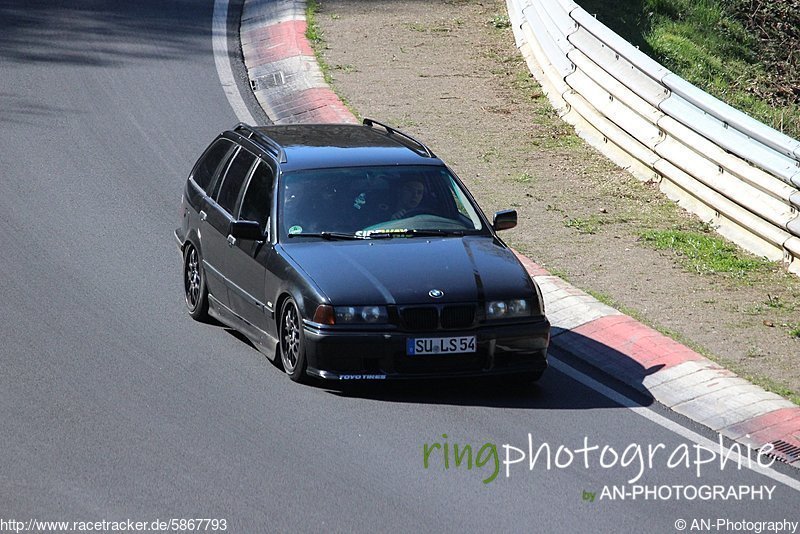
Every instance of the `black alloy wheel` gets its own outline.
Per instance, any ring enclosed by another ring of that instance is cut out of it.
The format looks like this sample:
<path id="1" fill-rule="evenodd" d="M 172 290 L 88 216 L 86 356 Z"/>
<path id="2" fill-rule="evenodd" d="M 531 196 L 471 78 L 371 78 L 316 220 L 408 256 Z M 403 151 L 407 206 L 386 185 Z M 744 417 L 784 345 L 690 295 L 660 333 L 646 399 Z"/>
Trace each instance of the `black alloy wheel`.
<path id="1" fill-rule="evenodd" d="M 295 301 L 290 297 L 284 302 L 281 313 L 279 342 L 281 362 L 285 371 L 294 382 L 307 382 L 305 352 L 302 319 Z"/>
<path id="2" fill-rule="evenodd" d="M 184 265 L 183 274 L 185 301 L 189 312 L 192 318 L 202 321 L 208 318 L 208 296 L 204 272 L 202 268 L 202 263 L 200 255 L 196 248 L 191 243 L 186 245 L 184 252 Z"/>

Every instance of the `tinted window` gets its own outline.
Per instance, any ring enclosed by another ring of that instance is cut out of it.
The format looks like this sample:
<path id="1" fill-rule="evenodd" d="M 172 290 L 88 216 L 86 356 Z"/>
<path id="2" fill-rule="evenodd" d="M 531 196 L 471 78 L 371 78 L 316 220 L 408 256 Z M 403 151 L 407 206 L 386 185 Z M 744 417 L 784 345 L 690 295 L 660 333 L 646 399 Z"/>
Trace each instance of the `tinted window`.
<path id="1" fill-rule="evenodd" d="M 242 202 L 239 219 L 259 222 L 263 233 L 265 229 L 267 220 L 270 214 L 271 203 L 270 192 L 273 174 L 269 166 L 263 162 L 259 162 L 250 180 Z"/>
<path id="2" fill-rule="evenodd" d="M 222 183 L 217 199 L 218 204 L 229 213 L 233 214 L 239 194 L 241 188 L 255 160 L 255 156 L 246 150 L 240 149 L 229 165 Z"/>
<path id="3" fill-rule="evenodd" d="M 234 145 L 230 141 L 222 139 L 213 143 L 199 160 L 193 172 L 192 178 L 197 185 L 205 191 L 209 191 L 213 179 L 218 168 L 230 149 Z"/>

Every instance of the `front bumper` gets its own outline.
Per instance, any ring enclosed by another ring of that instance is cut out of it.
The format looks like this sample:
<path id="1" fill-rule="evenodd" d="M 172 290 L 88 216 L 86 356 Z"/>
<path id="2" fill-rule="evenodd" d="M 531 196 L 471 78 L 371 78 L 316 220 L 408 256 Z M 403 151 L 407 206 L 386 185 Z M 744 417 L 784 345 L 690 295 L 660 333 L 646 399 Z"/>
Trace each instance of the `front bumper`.
<path id="1" fill-rule="evenodd" d="M 422 332 L 373 331 L 340 331 L 304 324 L 304 331 L 308 374 L 319 378 L 333 380 L 366 380 L 484 376 L 542 372 L 547 366 L 546 354 L 549 342 L 550 325 L 545 317 L 534 322 L 485 326 L 470 330 Z M 408 338 L 452 337 L 476 335 L 476 352 L 461 354 L 407 355 L 406 350 Z"/>

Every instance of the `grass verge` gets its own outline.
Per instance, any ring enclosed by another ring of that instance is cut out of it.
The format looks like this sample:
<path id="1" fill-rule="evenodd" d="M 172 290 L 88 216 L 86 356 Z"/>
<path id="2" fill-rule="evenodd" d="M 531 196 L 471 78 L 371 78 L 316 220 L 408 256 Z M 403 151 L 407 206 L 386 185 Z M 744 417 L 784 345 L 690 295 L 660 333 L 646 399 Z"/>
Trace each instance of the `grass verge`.
<path id="1" fill-rule="evenodd" d="M 627 40 L 686 80 L 732 106 L 794 138 L 800 137 L 800 90 L 797 85 L 800 69 L 800 54 L 792 50 L 792 43 L 800 43 L 800 38 L 790 32 L 785 35 L 762 34 L 761 26 L 784 26 L 785 22 L 768 2 L 742 7 L 742 0 L 621 0 L 617 2 L 605 2 L 601 0 L 579 0 L 579 4 Z M 782 76 L 775 76 L 776 65 L 788 69 Z M 789 50 L 783 51 L 779 40 L 783 40 Z M 762 19 L 762 25 L 750 27 Z M 796 40 L 786 42 L 789 37 Z"/>
<path id="2" fill-rule="evenodd" d="M 331 73 L 333 70 L 326 60 L 323 52 L 326 47 L 323 34 L 317 21 L 317 17 L 320 9 L 320 3 L 316 0 L 308 0 L 305 13 L 307 26 L 305 36 L 308 40 L 314 52 L 317 63 L 323 75 L 325 81 L 340 100 L 353 115 L 360 120 L 362 118 L 352 106 L 346 97 L 337 90 L 334 84 L 334 79 Z M 339 66 L 340 69 L 345 70 L 347 66 L 343 67 Z M 339 17 L 332 16 L 334 19 Z"/>
<path id="3" fill-rule="evenodd" d="M 658 250 L 672 250 L 681 264 L 686 268 L 701 274 L 716 273 L 728 273 L 738 277 L 744 277 L 749 273 L 769 267 L 771 263 L 765 260 L 750 256 L 734 245 L 717 236 L 691 231 L 671 230 L 652 230 L 644 232 L 640 235 L 643 242 Z"/>

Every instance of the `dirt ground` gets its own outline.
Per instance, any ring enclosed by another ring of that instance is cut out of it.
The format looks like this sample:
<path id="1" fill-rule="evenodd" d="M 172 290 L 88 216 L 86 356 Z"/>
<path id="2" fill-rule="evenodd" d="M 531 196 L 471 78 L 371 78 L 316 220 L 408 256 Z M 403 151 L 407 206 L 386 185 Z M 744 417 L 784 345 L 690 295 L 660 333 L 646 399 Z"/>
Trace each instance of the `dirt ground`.
<path id="1" fill-rule="evenodd" d="M 656 186 L 639 182 L 576 137 L 572 128 L 558 120 L 515 47 L 504 1 L 393 1 L 324 0 L 315 17 L 322 34 L 322 54 L 336 89 L 356 114 L 389 123 L 426 142 L 464 180 L 486 213 L 513 206 L 519 213 L 519 227 L 502 235 L 506 242 L 559 276 L 712 358 L 737 373 L 790 398 L 800 399 L 800 340 L 789 332 L 800 325 L 800 280 L 776 267 L 742 277 L 725 274 L 701 274 L 687 270 L 672 251 L 655 251 L 639 238 L 646 229 L 702 229 L 702 223 L 662 197 Z"/>

